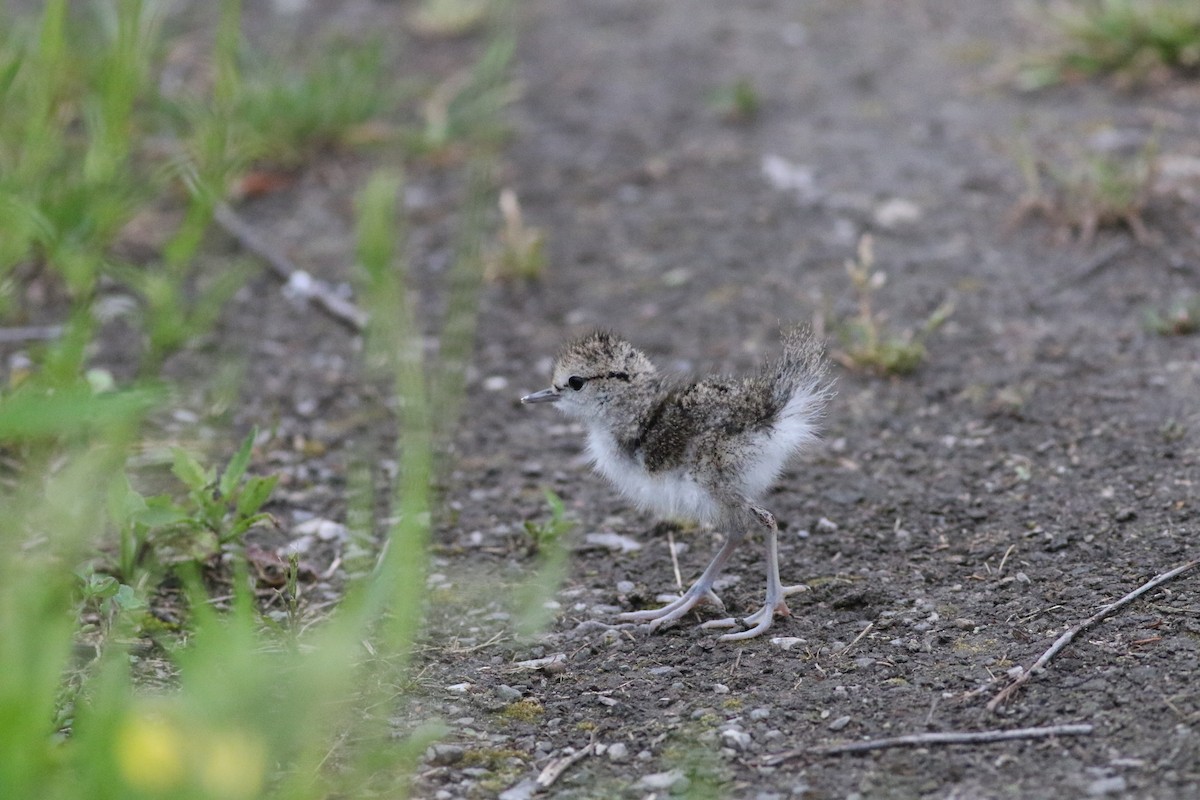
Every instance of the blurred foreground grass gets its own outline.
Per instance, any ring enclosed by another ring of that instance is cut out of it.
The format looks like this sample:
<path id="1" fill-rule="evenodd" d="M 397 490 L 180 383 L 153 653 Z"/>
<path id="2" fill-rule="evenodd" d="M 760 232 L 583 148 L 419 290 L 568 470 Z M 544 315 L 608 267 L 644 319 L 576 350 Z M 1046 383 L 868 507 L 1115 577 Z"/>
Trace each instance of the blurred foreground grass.
<path id="1" fill-rule="evenodd" d="M 130 455 L 140 447 L 148 415 L 168 409 L 178 390 L 161 376 L 162 361 L 210 327 L 245 277 L 245 269 L 206 255 L 206 237 L 215 209 L 247 166 L 272 155 L 292 164 L 322 148 L 356 141 L 355 131 L 396 113 L 378 45 L 313 54 L 309 72 L 249 74 L 238 0 L 222 0 L 207 62 L 211 79 L 199 92 L 167 96 L 159 79 L 165 45 L 163 5 L 135 0 L 75 4 L 49 0 L 36 19 L 0 9 L 0 329 L 14 332 L 53 321 L 48 333 L 6 345 L 0 407 L 0 798 L 204 798 L 405 796 L 414 762 L 439 727 L 397 730 L 390 719 L 404 692 L 412 647 L 421 619 L 434 462 L 435 408 L 454 410 L 473 334 L 484 198 L 491 190 L 491 142 L 471 141 L 470 130 L 498 131 L 513 33 L 499 9 L 481 62 L 415 131 L 394 137 L 410 158 L 453 144 L 465 151 L 470 190 L 460 229 L 442 363 L 424 363 L 405 286 L 396 201 L 400 175 L 380 172 L 358 194 L 359 296 L 370 313 L 365 362 L 374 376 L 388 378 L 397 396 L 398 475 L 388 504 L 365 501 L 356 518 L 366 540 L 386 528 L 373 571 L 352 583 L 330 619 L 299 631 L 266 624 L 256 606 L 240 537 L 257 522 L 274 486 L 273 477 L 252 475 L 253 433 L 220 469 L 175 450 L 176 496 L 143 496 L 130 486 Z M 132 673 L 129 648 L 158 586 L 168 578 L 185 601 L 186 619 L 161 644 L 173 669 L 168 690 L 154 690 Z M 90 359 L 102 334 L 98 300 L 115 287 L 138 297 L 136 363 L 125 378 L 94 367 Z M 166 206 L 178 210 L 152 255 L 133 259 L 121 245 L 139 214 Z M 202 567 L 221 553 L 232 594 L 211 599 Z M 94 650 L 81 649 L 83 611 L 98 612 L 101 628 L 88 630 Z"/>

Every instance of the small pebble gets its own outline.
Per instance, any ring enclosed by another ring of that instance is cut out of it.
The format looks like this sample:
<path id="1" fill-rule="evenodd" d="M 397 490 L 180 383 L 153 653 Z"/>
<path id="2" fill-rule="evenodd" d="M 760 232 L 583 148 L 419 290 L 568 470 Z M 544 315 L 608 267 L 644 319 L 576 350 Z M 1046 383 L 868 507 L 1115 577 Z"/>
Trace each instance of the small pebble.
<path id="1" fill-rule="evenodd" d="M 901 198 L 892 198 L 879 205 L 874 211 L 874 221 L 881 227 L 890 230 L 917 222 L 923 216 L 920 207 L 915 203 L 909 200 Z"/>
<path id="2" fill-rule="evenodd" d="M 468 682 L 459 683 L 447 686 L 446 690 L 453 693 L 464 694 L 472 688 L 472 684 Z"/>
<path id="3" fill-rule="evenodd" d="M 749 733 L 735 729 L 727 729 L 721 732 L 721 736 L 727 744 L 738 750 L 742 751 L 747 750 L 750 746 L 752 738 Z"/>
<path id="4" fill-rule="evenodd" d="M 462 760 L 466 750 L 461 746 L 453 744 L 443 743 L 438 743 L 431 746 L 426 752 L 426 759 L 430 764 L 438 766 L 445 766 L 454 764 Z"/>
<path id="5" fill-rule="evenodd" d="M 322 541 L 345 541 L 349 539 L 348 531 L 345 525 L 328 519 L 314 518 L 301 523 L 293 527 L 292 536 L 314 535 Z"/>
<path id="6" fill-rule="evenodd" d="M 535 780 L 531 778 L 522 781 L 509 789 L 504 791 L 499 794 L 499 800 L 528 800 L 538 791 L 539 786 Z"/>
<path id="7" fill-rule="evenodd" d="M 632 581 L 624 580 L 617 582 L 616 586 L 617 592 L 621 594 L 630 594 L 635 590 L 636 586 Z"/>
<path id="8" fill-rule="evenodd" d="M 664 772 L 654 773 L 643 776 L 637 783 L 635 788 L 644 789 L 654 791 L 669 790 L 677 793 L 684 791 L 689 784 L 682 770 L 675 769 Z"/>
<path id="9" fill-rule="evenodd" d="M 725 685 L 720 683 L 713 684 L 713 689 L 716 694 L 727 694 L 730 692 L 729 687 Z"/>
<path id="10" fill-rule="evenodd" d="M 523 696 L 521 691 L 507 685 L 501 685 L 495 688 L 494 692 L 497 698 L 502 701 L 508 703 L 514 702 L 518 700 Z"/>
<path id="11" fill-rule="evenodd" d="M 761 707 L 750 710 L 749 715 L 751 720 L 758 721 L 768 718 L 770 715 L 770 709 Z"/>
<path id="12" fill-rule="evenodd" d="M 775 637 L 770 639 L 770 643 L 786 651 L 792 649 L 795 645 L 804 643 L 805 639 L 797 637 Z"/>
<path id="13" fill-rule="evenodd" d="M 1094 797 L 1109 795 L 1122 795 L 1126 792 L 1127 786 L 1126 779 L 1122 776 L 1114 776 L 1097 780 L 1089 785 L 1086 790 L 1087 795 Z"/>
<path id="14" fill-rule="evenodd" d="M 615 763 L 620 763 L 628 760 L 629 754 L 627 746 L 623 743 L 619 742 L 608 746 L 607 751 L 607 756 L 609 760 Z"/>
<path id="15" fill-rule="evenodd" d="M 851 720 L 851 716 L 842 716 L 829 723 L 828 729 L 834 731 L 839 731 L 847 727 Z"/>
<path id="16" fill-rule="evenodd" d="M 481 386 L 487 391 L 495 392 L 507 389 L 509 382 L 507 378 L 501 375 L 494 375 L 484 379 Z"/>

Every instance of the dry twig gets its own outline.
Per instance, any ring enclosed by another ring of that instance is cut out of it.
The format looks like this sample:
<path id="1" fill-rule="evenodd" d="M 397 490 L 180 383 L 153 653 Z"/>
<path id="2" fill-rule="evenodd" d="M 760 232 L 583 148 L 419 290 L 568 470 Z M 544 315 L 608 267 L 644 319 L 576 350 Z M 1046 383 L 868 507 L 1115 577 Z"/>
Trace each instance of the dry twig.
<path id="1" fill-rule="evenodd" d="M 668 527 L 667 530 L 669 549 L 673 567 L 674 573 L 678 588 L 683 592 L 683 584 L 673 532 L 672 528 Z"/>
<path id="2" fill-rule="evenodd" d="M 63 325 L 45 325 L 43 326 L 32 326 L 0 328 L 0 344 L 22 344 L 32 341 L 46 341 L 55 339 L 62 335 Z"/>
<path id="3" fill-rule="evenodd" d="M 1160 574 L 1118 600 L 1104 607 L 1091 617 L 1070 628 L 1055 641 L 1028 670 L 1021 673 L 1013 682 L 998 693 L 987 705 L 988 710 L 993 711 L 1002 704 L 1008 701 L 1022 685 L 1032 679 L 1034 675 L 1043 671 L 1045 666 L 1077 636 L 1144 594 L 1200 565 L 1200 559 L 1195 559 L 1167 572 Z"/>
<path id="4" fill-rule="evenodd" d="M 367 324 L 368 315 L 350 301 L 336 295 L 324 282 L 311 277 L 306 271 L 299 268 L 283 253 L 273 246 L 246 222 L 227 204 L 218 204 L 213 219 L 246 250 L 263 261 L 284 284 L 355 333 L 361 333 Z"/>
<path id="5" fill-rule="evenodd" d="M 593 739 L 588 745 L 569 755 L 552 760 L 540 773 L 536 779 L 537 785 L 543 789 L 549 787 L 568 769 L 576 763 L 594 752 L 596 744 Z"/>
<path id="6" fill-rule="evenodd" d="M 897 747 L 918 747 L 932 745 L 991 743 L 1019 739 L 1044 738 L 1053 736 L 1090 734 L 1095 727 L 1089 724 L 1066 724 L 1052 726 L 1006 730 L 995 730 L 972 732 L 934 732 L 824 746 L 801 748 L 766 756 L 759 763 L 764 766 L 774 766 L 794 758 L 807 755 L 814 756 L 850 754 Z"/>

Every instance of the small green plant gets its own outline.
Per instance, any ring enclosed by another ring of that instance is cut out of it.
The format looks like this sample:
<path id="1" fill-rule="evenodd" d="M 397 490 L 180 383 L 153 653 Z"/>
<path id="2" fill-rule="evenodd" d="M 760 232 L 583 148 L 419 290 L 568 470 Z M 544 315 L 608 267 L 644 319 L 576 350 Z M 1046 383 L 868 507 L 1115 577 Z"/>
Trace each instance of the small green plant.
<path id="1" fill-rule="evenodd" d="M 1018 224 L 1028 215 L 1037 214 L 1047 219 L 1067 236 L 1073 236 L 1084 246 L 1090 245 L 1099 229 L 1125 226 L 1139 242 L 1148 241 L 1149 233 L 1143 218 L 1153 198 L 1158 171 L 1157 145 L 1152 139 L 1132 157 L 1091 153 L 1068 155 L 1053 161 L 1035 154 L 1027 142 L 1022 142 L 1018 149 L 1017 160 L 1026 185 L 1025 191 L 1010 216 L 1010 226 Z"/>
<path id="2" fill-rule="evenodd" d="M 188 504 L 176 507 L 186 515 L 185 526 L 194 530 L 209 532 L 215 536 L 218 545 L 223 545 L 237 540 L 254 525 L 269 519 L 270 515 L 259 511 L 269 498 L 278 480 L 278 475 L 245 477 L 257 432 L 256 428 L 248 434 L 238 451 L 218 477 L 214 468 L 205 468 L 190 454 L 179 448 L 174 449 L 173 472 L 188 488 Z"/>
<path id="3" fill-rule="evenodd" d="M 566 518 L 564 501 L 554 492 L 548 488 L 545 492 L 545 498 L 550 510 L 550 519 L 540 522 L 529 520 L 524 521 L 524 528 L 528 538 L 528 550 L 531 555 L 542 553 L 554 547 L 560 546 L 563 539 L 575 527 L 575 521 Z"/>
<path id="4" fill-rule="evenodd" d="M 761 96 L 750 79 L 742 78 L 730 85 L 719 88 L 712 93 L 709 100 L 710 107 L 727 122 L 748 123 L 756 119 L 761 108 Z"/>
<path id="5" fill-rule="evenodd" d="M 945 301 L 925 321 L 919 329 L 896 333 L 887 328 L 882 314 L 874 308 L 873 296 L 886 283 L 886 273 L 874 269 L 873 238 L 865 234 L 859 241 L 856 258 L 848 260 L 845 266 L 858 300 L 858 313 L 838 326 L 843 349 L 835 356 L 846 366 L 886 375 L 906 375 L 915 371 L 926 357 L 925 343 L 929 336 L 943 324 L 953 311 L 953 304 Z"/>
<path id="6" fill-rule="evenodd" d="M 504 139 L 508 130 L 500 123 L 501 111 L 515 98 L 515 87 L 507 75 L 515 50 L 515 35 L 502 35 L 494 38 L 477 64 L 471 69 L 454 73 L 434 87 L 427 97 L 422 109 L 424 127 L 409 143 L 414 150 L 445 158 L 455 149 L 455 145 L 493 146 Z"/>
<path id="7" fill-rule="evenodd" d="M 575 526 L 575 522 L 566 518 L 564 502 L 553 492 L 546 489 L 545 497 L 550 509 L 550 519 L 543 522 L 525 521 L 525 528 L 528 538 L 528 552 L 537 558 L 536 570 L 516 588 L 514 595 L 516 610 L 515 619 L 518 633 L 523 636 L 530 636 L 545 629 L 553 617 L 555 605 L 553 599 L 566 574 L 569 553 L 568 534 Z"/>
<path id="8" fill-rule="evenodd" d="M 1147 329 L 1161 336 L 1181 336 L 1194 334 L 1200 332 L 1200 294 L 1186 299 L 1178 300 L 1170 305 L 1165 311 L 1160 312 L 1149 308 L 1145 313 L 1145 324 Z"/>
<path id="9" fill-rule="evenodd" d="M 174 449 L 173 473 L 187 488 L 185 500 L 178 502 L 168 495 L 145 497 L 131 487 L 127 478 L 114 482 L 109 497 L 109 512 L 118 530 L 118 549 L 115 572 L 124 581 L 132 583 L 142 571 L 162 565 L 202 561 L 219 552 L 222 547 L 238 540 L 253 526 L 271 518 L 261 511 L 278 481 L 278 475 L 245 477 L 257 433 L 256 429 L 250 433 L 219 477 L 214 469 L 204 467 L 190 454 L 179 448 Z"/>
<path id="10" fill-rule="evenodd" d="M 525 224 L 517 194 L 507 187 L 500 193 L 499 204 L 503 225 L 499 233 L 497 246 L 488 254 L 485 264 L 485 277 L 491 281 L 512 280 L 535 280 L 541 278 L 546 268 L 545 239 L 542 230 Z"/>
<path id="11" fill-rule="evenodd" d="M 1128 86 L 1167 73 L 1194 75 L 1200 72 L 1200 5 L 1193 0 L 1084 0 L 1067 4 L 1060 3 L 1050 7 L 1049 16 L 1060 41 L 1054 52 L 1031 61 L 1019 74 L 1019 84 L 1026 89 L 1038 89 L 1080 77 L 1110 75 Z"/>
<path id="12" fill-rule="evenodd" d="M 98 573 L 89 565 L 76 571 L 79 581 L 79 599 L 84 608 L 95 608 L 106 630 L 112 628 L 117 617 L 121 614 L 145 609 L 147 605 L 145 599 L 131 586 L 110 575 Z"/>
<path id="13" fill-rule="evenodd" d="M 317 51 L 301 69 L 276 60 L 254 62 L 248 67 L 238 94 L 232 121 L 242 127 L 248 155 L 254 160 L 290 167 L 302 164 L 317 150 L 365 141 L 375 141 L 390 136 L 380 120 L 395 110 L 401 95 L 385 65 L 385 52 L 380 40 L 364 42 L 333 42 Z"/>

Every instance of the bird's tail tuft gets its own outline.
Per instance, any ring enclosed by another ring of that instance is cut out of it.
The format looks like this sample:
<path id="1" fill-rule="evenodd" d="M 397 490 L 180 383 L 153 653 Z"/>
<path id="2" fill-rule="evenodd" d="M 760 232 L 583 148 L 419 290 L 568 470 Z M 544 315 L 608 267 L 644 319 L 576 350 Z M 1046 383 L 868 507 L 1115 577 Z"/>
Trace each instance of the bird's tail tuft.
<path id="1" fill-rule="evenodd" d="M 766 377 L 773 387 L 774 398 L 780 408 L 791 408 L 806 415 L 814 421 L 820 417 L 826 405 L 835 393 L 833 383 L 828 374 L 828 363 L 825 357 L 823 344 L 817 340 L 808 326 L 797 325 L 783 333 L 783 356 L 766 368 Z"/>

